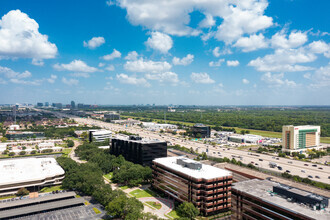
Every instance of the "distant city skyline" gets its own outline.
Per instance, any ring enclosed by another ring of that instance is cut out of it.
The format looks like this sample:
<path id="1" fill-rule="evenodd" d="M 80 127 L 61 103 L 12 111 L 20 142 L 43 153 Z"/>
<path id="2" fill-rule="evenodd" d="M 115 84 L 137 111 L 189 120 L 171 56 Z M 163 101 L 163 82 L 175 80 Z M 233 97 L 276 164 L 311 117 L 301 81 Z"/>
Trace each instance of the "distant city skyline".
<path id="1" fill-rule="evenodd" d="M 330 6 L 330 1 L 254 0 L 236 1 L 232 0 L 218 1 L 211 0 L 201 1 L 160 1 L 145 0 L 138 3 L 133 0 L 115 0 L 81 1 L 78 6 L 75 2 L 60 0 L 52 2 L 38 0 L 30 2 L 21 0 L 2 0 L 0 6 L 0 103 L 6 104 L 47 102 L 69 104 L 74 100 L 75 104 L 82 103 L 94 105 L 130 105 L 134 104 L 181 105 L 330 105 L 330 35 L 328 10 Z"/>

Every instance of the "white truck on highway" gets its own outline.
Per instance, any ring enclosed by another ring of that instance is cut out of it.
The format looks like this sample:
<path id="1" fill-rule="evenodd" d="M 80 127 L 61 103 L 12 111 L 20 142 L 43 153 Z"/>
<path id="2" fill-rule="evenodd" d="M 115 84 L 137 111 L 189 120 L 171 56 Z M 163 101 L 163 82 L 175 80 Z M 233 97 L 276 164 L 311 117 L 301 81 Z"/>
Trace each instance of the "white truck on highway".
<path id="1" fill-rule="evenodd" d="M 277 167 L 277 164 L 274 162 L 269 162 L 269 166 L 272 168 Z"/>

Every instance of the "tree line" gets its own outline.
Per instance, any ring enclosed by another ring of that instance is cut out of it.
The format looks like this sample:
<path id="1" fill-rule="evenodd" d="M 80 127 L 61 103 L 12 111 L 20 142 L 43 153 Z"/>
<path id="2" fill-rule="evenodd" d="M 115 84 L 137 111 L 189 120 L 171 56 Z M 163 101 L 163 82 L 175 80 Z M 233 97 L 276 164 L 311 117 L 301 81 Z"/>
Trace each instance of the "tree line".
<path id="1" fill-rule="evenodd" d="M 321 125 L 321 136 L 328 137 L 330 136 L 330 111 L 322 109 L 288 109 L 284 110 L 276 109 L 263 109 L 250 109 L 239 111 L 235 110 L 217 111 L 205 109 L 205 112 L 188 111 L 182 112 L 166 112 L 166 119 L 168 120 L 181 122 L 202 123 L 218 127 L 237 127 L 247 129 L 263 130 L 270 131 L 281 132 L 283 125 Z M 146 110 L 143 111 L 130 111 L 121 113 L 121 115 L 126 116 L 138 117 L 141 119 L 157 119 L 164 120 L 164 111 Z"/>

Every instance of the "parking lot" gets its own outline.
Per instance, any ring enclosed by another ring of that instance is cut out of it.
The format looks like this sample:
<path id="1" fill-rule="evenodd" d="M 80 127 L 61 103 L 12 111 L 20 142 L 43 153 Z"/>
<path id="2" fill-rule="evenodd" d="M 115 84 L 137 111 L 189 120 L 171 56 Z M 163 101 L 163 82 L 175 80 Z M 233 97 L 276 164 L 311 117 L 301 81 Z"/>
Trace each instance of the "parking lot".
<path id="1" fill-rule="evenodd" d="M 35 220 L 75 220 L 79 219 L 83 220 L 98 219 L 102 219 L 105 213 L 104 212 L 100 207 L 94 205 L 91 205 L 87 206 L 81 206 L 63 209 L 49 212 L 32 215 L 24 217 L 16 218 L 14 219 Z M 96 214 L 93 209 L 93 207 L 95 207 L 101 212 L 100 214 Z"/>

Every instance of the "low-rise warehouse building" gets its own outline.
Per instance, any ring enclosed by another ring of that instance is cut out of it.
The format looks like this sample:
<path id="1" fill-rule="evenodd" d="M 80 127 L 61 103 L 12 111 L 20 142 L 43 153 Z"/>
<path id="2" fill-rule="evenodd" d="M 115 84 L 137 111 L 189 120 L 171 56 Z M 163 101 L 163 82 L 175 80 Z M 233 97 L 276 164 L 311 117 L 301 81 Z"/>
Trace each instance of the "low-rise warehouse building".
<path id="1" fill-rule="evenodd" d="M 64 177 L 65 172 L 64 171 L 54 158 L 25 158 L 21 159 L 6 159 L 0 160 L 0 195 L 14 194 L 21 188 L 37 187 L 41 188 L 45 186 L 49 186 L 54 185 L 61 184 Z"/>

